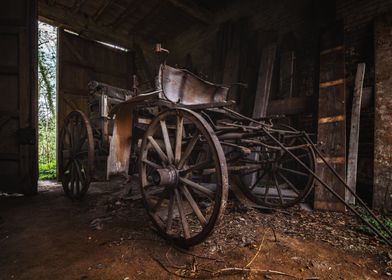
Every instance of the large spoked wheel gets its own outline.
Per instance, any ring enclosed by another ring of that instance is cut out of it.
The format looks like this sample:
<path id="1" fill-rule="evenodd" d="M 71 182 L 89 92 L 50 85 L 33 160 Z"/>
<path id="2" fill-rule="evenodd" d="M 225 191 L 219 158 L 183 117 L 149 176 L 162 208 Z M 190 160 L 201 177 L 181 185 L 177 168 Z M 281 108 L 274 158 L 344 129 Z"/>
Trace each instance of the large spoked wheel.
<path id="1" fill-rule="evenodd" d="M 90 185 L 94 159 L 94 147 L 93 136 L 91 126 L 86 116 L 80 111 L 72 111 L 65 119 L 60 133 L 59 146 L 59 170 L 64 191 L 67 196 L 72 199 L 81 199 L 86 193 Z"/>
<path id="2" fill-rule="evenodd" d="M 239 186 L 247 197 L 252 201 L 263 206 L 273 208 L 286 208 L 294 205 L 304 200 L 311 190 L 314 183 L 314 178 L 312 174 L 298 162 L 286 151 L 281 148 L 270 138 L 267 135 L 254 141 L 250 140 L 249 142 L 252 152 L 250 156 L 241 160 L 243 164 L 248 164 L 252 166 L 249 170 L 239 172 L 236 180 Z M 307 139 L 301 134 L 295 132 L 292 128 L 284 126 L 276 126 L 269 132 L 286 147 L 311 170 L 315 171 L 315 155 Z"/>
<path id="3" fill-rule="evenodd" d="M 195 245 L 204 240 L 212 231 L 216 223 L 220 220 L 225 208 L 228 192 L 228 177 L 226 163 L 222 148 L 214 132 L 207 122 L 198 114 L 186 109 L 177 109 L 167 111 L 159 115 L 149 126 L 143 138 L 140 151 L 139 164 L 140 182 L 144 203 L 150 217 L 161 235 L 180 246 L 187 247 Z"/>

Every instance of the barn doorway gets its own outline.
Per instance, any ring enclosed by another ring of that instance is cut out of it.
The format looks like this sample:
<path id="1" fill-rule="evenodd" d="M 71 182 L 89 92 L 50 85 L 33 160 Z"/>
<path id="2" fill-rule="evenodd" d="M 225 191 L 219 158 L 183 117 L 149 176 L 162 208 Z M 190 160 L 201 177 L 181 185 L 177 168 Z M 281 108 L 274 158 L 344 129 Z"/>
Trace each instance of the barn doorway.
<path id="1" fill-rule="evenodd" d="M 57 94 L 56 86 L 57 76 L 57 27 L 48 24 L 40 21 L 38 24 L 38 151 L 39 173 L 39 180 L 52 180 L 56 179 L 56 138 L 57 124 L 56 120 L 57 106 L 56 98 Z"/>

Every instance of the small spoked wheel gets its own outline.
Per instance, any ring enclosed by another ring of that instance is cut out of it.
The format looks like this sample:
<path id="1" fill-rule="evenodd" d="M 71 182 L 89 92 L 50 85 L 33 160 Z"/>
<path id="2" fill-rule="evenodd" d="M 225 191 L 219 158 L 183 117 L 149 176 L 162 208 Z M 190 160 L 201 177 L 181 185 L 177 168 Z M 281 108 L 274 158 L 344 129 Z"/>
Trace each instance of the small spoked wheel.
<path id="1" fill-rule="evenodd" d="M 91 126 L 86 116 L 80 111 L 72 111 L 65 119 L 60 133 L 59 146 L 59 170 L 63 188 L 66 195 L 72 199 L 80 199 L 87 193 L 91 180 L 91 175 L 94 159 L 94 147 L 93 136 Z"/>
<path id="2" fill-rule="evenodd" d="M 254 166 L 250 169 L 245 171 L 238 172 L 237 182 L 244 193 L 250 200 L 260 205 L 271 208 L 286 208 L 294 205 L 304 200 L 311 190 L 314 183 L 314 176 L 305 168 L 289 153 L 285 151 L 267 136 L 262 136 L 255 141 L 249 140 L 252 154 L 241 162 Z M 279 126 L 271 130 L 271 134 L 286 147 L 311 170 L 315 171 L 315 156 L 310 144 L 304 136 L 285 126 L 281 127 Z"/>
<path id="3" fill-rule="evenodd" d="M 143 138 L 140 151 L 139 166 L 140 185 L 144 203 L 149 215 L 158 231 L 161 235 L 178 245 L 184 247 L 196 245 L 205 239 L 212 231 L 215 225 L 220 219 L 224 212 L 228 191 L 228 177 L 226 163 L 222 148 L 215 134 L 209 124 L 198 114 L 186 109 L 174 109 L 162 113 L 152 121 Z"/>

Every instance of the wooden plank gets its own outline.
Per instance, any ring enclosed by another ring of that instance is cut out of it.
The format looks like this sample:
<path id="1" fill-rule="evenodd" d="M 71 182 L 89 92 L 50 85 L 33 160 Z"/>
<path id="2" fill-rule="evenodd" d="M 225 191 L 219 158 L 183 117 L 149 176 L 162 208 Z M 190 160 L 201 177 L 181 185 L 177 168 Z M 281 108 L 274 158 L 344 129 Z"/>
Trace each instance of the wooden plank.
<path id="1" fill-rule="evenodd" d="M 254 118 L 266 117 L 269 98 L 270 94 L 271 84 L 277 47 L 276 44 L 271 44 L 263 49 L 263 50 L 260 62 L 258 78 L 257 84 L 257 88 L 253 113 Z"/>
<path id="2" fill-rule="evenodd" d="M 375 114 L 374 119 L 375 123 L 374 146 L 374 175 L 373 198 L 373 208 L 383 208 L 388 210 L 392 210 L 392 144 L 391 132 L 392 130 L 392 81 L 389 74 L 392 72 L 392 17 L 390 14 L 378 17 L 375 23 L 374 37 L 375 43 Z"/>
<path id="3" fill-rule="evenodd" d="M 317 139 L 320 149 L 327 159 L 339 174 L 345 179 L 346 169 L 345 165 L 346 161 L 346 111 L 345 106 L 346 102 L 345 89 L 345 54 L 343 46 L 344 45 L 343 34 L 343 25 L 339 23 L 325 30 L 322 34 L 320 45 L 320 69 L 318 107 L 318 126 Z M 345 207 L 327 190 L 320 184 L 316 182 L 315 187 L 314 208 L 319 209 L 344 211 Z M 326 183 L 331 187 L 344 199 L 345 194 L 345 188 L 328 169 L 322 161 L 318 160 L 316 166 L 316 174 Z"/>
<path id="4" fill-rule="evenodd" d="M 351 119 L 350 133 L 349 144 L 348 159 L 347 168 L 347 184 L 355 193 L 356 191 L 357 167 L 358 161 L 359 132 L 360 126 L 360 116 L 363 85 L 365 70 L 365 63 L 360 63 L 362 64 L 358 64 L 355 82 L 355 88 L 353 96 Z M 355 199 L 353 195 L 346 189 L 346 201 L 351 204 L 355 204 Z"/>
<path id="5" fill-rule="evenodd" d="M 0 183 L 0 191 L 28 194 L 34 194 L 37 190 L 38 162 L 37 157 L 38 152 L 37 139 L 37 66 L 37 20 L 37 2 L 24 0 L 10 4 L 11 0 L 6 0 L 2 7 L 0 22 L 5 23 L 0 29 L 0 59 L 2 67 L 0 74 L 0 88 L 4 102 L 0 109 L 1 124 L 0 135 Z M 29 141 L 22 142 L 18 136 L 20 131 L 30 131 Z"/>
<path id="6" fill-rule="evenodd" d="M 239 48 L 231 48 L 227 53 L 223 74 L 223 85 L 229 86 L 234 83 L 238 82 L 240 68 L 239 70 L 240 58 L 240 52 Z M 238 101 L 238 91 L 236 87 L 230 89 L 228 97 L 228 100 L 231 100 Z"/>
<path id="7" fill-rule="evenodd" d="M 281 98 L 291 98 L 293 94 L 294 84 L 294 67 L 295 55 L 294 51 L 288 51 L 281 54 L 280 60 L 279 87 L 278 97 Z"/>

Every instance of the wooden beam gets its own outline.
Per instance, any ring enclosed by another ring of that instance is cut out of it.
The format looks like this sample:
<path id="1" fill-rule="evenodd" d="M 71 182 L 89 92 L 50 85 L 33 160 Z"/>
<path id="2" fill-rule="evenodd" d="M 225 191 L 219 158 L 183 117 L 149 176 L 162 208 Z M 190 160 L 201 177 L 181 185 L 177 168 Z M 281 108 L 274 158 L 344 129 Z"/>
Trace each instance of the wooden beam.
<path id="1" fill-rule="evenodd" d="M 355 88 L 353 96 L 352 108 L 350 133 L 349 144 L 348 161 L 347 168 L 347 184 L 355 193 L 356 189 L 357 170 L 358 158 L 359 135 L 360 123 L 360 116 L 362 95 L 363 85 L 365 70 L 365 63 L 360 63 L 362 64 L 358 64 L 355 82 Z M 353 195 L 346 189 L 346 201 L 351 204 L 355 204 L 355 199 Z"/>
<path id="2" fill-rule="evenodd" d="M 136 10 L 137 4 L 134 3 L 134 1 L 130 1 L 125 8 L 114 20 L 110 25 L 113 30 L 116 30 L 128 17 L 130 15 Z"/>
<path id="3" fill-rule="evenodd" d="M 41 20 L 62 28 L 68 29 L 81 35 L 79 36 L 95 40 L 102 41 L 127 48 L 132 49 L 135 37 L 126 33 L 128 32 L 115 31 L 108 27 L 99 25 L 90 18 L 83 15 L 77 14 L 67 7 L 59 4 L 50 7 L 44 0 L 40 0 L 38 7 L 38 12 L 40 20 Z"/>
<path id="4" fill-rule="evenodd" d="M 79 12 L 81 8 L 84 4 L 87 1 L 85 0 L 75 0 L 75 1 L 74 5 L 72 9 L 75 14 Z"/>
<path id="5" fill-rule="evenodd" d="M 271 44 L 263 49 L 262 55 L 259 68 L 259 73 L 258 77 L 256 94 L 254 108 L 253 113 L 253 117 L 256 118 L 266 117 L 271 85 L 273 72 L 277 46 L 275 44 Z"/>
<path id="6" fill-rule="evenodd" d="M 214 20 L 214 15 L 209 11 L 202 8 L 194 2 L 193 1 L 185 0 L 166 0 L 169 2 L 175 7 L 180 9 L 189 15 L 205 24 L 211 24 Z"/>
<path id="7" fill-rule="evenodd" d="M 114 1 L 115 0 L 106 0 L 100 7 L 96 12 L 93 17 L 93 19 L 96 23 L 98 21 L 101 16 L 106 10 Z"/>

